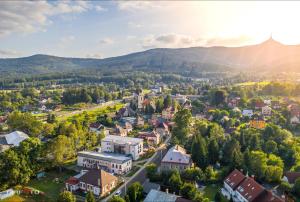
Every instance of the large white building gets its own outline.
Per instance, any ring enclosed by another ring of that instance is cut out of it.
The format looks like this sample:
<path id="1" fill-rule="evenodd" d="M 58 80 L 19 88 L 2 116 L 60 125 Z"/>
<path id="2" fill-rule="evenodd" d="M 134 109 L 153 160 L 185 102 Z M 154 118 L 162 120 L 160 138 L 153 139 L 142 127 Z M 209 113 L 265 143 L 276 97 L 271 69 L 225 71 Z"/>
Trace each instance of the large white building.
<path id="1" fill-rule="evenodd" d="M 111 153 L 107 153 L 101 152 L 103 153 L 88 151 L 80 151 L 82 152 L 78 152 L 77 163 L 78 166 L 87 167 L 85 168 L 101 169 L 105 170 L 111 173 L 122 174 L 124 174 L 131 170 L 132 166 L 132 159 L 123 155 L 115 154 Z"/>
<path id="2" fill-rule="evenodd" d="M 101 146 L 102 152 L 107 152 L 116 153 L 120 154 L 131 155 L 132 159 L 135 160 L 139 159 L 139 158 L 143 151 L 143 139 L 140 138 L 124 137 L 112 135 L 107 135 L 101 142 Z"/>

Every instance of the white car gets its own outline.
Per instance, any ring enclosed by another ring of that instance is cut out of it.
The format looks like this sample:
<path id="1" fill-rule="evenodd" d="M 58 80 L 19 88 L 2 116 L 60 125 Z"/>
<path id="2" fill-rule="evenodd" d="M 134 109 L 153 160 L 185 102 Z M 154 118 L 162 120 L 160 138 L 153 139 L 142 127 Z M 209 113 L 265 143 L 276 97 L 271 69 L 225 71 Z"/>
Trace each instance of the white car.
<path id="1" fill-rule="evenodd" d="M 121 194 L 121 190 L 117 190 L 115 194 L 116 196 L 120 196 Z"/>

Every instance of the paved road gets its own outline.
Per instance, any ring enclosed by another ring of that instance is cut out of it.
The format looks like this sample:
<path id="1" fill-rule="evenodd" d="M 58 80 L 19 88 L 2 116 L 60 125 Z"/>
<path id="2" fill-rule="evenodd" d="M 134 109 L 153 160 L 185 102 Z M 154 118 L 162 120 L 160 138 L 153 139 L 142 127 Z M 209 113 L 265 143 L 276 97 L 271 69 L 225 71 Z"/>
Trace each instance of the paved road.
<path id="1" fill-rule="evenodd" d="M 166 154 L 167 150 L 166 144 L 170 141 L 170 136 L 169 136 L 162 145 L 158 148 L 156 152 L 135 174 L 122 185 L 114 192 L 106 198 L 101 201 L 105 202 L 108 201 L 115 193 L 117 190 L 121 190 L 121 196 L 125 196 L 127 189 L 128 186 L 135 182 L 139 182 L 142 184 L 146 181 L 147 177 L 146 176 L 146 166 L 151 163 L 155 163 L 158 165 L 160 165 L 161 160 L 164 156 Z"/>

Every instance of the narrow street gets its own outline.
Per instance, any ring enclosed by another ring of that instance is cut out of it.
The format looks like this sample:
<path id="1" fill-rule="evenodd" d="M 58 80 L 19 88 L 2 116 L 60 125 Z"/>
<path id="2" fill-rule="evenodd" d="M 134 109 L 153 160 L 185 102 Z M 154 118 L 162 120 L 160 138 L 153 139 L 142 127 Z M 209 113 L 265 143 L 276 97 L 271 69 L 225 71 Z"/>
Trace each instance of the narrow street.
<path id="1" fill-rule="evenodd" d="M 114 196 L 117 190 L 121 190 L 121 196 L 125 196 L 127 189 L 131 184 L 135 182 L 139 182 L 142 184 L 146 181 L 147 177 L 146 176 L 146 166 L 151 163 L 156 163 L 154 164 L 160 165 L 160 163 L 167 151 L 167 143 L 170 141 L 171 137 L 170 135 L 159 148 L 158 147 L 156 153 L 150 158 L 148 160 L 137 172 L 116 190 L 107 197 L 101 201 L 105 202 L 107 201 L 113 196 Z"/>

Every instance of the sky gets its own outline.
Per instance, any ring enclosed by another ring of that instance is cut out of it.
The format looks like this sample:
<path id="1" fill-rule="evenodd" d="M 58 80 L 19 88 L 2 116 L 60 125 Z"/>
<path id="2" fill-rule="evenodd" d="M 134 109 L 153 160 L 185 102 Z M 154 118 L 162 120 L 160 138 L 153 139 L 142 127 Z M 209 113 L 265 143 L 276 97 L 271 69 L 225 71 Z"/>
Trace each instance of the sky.
<path id="1" fill-rule="evenodd" d="M 0 58 L 23 57 L 38 54 L 46 54 L 67 57 L 104 58 L 122 55 L 154 48 L 179 48 L 199 46 L 239 46 L 259 43 L 269 38 L 272 33 L 273 38 L 285 44 L 300 44 L 300 27 L 298 22 L 300 18 L 300 2 L 265 2 L 251 1 L 247 2 L 237 1 L 213 1 L 209 2 L 199 1 L 71 1 L 11 1 L 1 0 L 0 5 Z"/>

